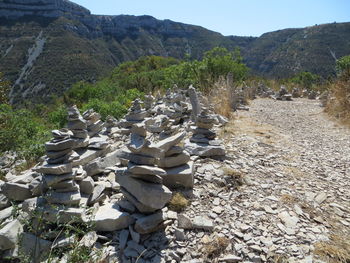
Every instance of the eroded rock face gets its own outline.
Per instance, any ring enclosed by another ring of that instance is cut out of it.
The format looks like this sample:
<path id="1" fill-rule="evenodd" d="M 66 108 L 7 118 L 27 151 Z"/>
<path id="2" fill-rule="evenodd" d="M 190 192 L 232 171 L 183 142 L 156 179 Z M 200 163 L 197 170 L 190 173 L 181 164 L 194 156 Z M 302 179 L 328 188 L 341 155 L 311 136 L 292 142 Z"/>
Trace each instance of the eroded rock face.
<path id="1" fill-rule="evenodd" d="M 70 1 L 64 0 L 5 0 L 0 2 L 0 17 L 16 18 L 24 16 L 30 16 L 34 15 L 38 16 L 51 17 L 53 18 L 67 15 L 67 13 L 71 15 L 78 16 L 83 16 L 90 15 L 90 11 L 87 9 Z"/>

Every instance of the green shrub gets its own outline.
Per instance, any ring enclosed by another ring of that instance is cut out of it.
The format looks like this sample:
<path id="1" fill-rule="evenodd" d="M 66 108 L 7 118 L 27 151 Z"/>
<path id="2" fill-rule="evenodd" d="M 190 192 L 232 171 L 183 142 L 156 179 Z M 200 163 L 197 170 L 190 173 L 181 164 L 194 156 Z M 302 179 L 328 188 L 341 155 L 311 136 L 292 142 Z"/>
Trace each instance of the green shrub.
<path id="1" fill-rule="evenodd" d="M 336 70 L 339 76 L 341 76 L 345 78 L 349 78 L 350 76 L 350 55 L 346 55 L 348 56 L 344 56 L 338 60 L 337 59 L 336 66 Z"/>

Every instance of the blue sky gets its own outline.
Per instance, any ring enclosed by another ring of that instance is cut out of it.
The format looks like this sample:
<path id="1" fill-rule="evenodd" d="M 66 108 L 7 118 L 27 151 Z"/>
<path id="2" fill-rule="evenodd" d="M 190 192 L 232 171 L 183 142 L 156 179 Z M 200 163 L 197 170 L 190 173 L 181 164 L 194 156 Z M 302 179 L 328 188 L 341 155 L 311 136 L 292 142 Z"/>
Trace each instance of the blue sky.
<path id="1" fill-rule="evenodd" d="M 150 15 L 160 19 L 170 19 L 174 21 L 203 26 L 211 30 L 219 32 L 225 35 L 254 36 L 258 36 L 264 33 L 286 28 L 311 26 L 317 24 L 337 22 L 350 22 L 350 0 L 171 0 L 129 0 L 125 1 L 117 0 L 71 0 L 89 9 L 93 14 L 116 15 L 120 14 L 139 15 Z"/>

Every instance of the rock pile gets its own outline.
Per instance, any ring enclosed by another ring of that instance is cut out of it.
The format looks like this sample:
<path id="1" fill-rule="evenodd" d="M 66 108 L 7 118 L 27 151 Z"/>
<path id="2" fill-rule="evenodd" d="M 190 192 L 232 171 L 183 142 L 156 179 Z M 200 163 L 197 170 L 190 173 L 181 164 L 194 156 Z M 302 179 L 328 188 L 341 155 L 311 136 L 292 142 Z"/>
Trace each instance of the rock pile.
<path id="1" fill-rule="evenodd" d="M 38 172 L 44 174 L 43 179 L 48 190 L 45 197 L 49 204 L 72 205 L 78 205 L 81 198 L 79 185 L 77 183 L 74 179 L 76 175 L 76 171 L 73 171 L 72 160 L 78 158 L 73 150 L 74 145 L 74 141 L 70 136 L 74 136 L 72 132 L 66 129 L 52 131 L 53 139 L 45 144 L 47 157 L 46 162 L 35 170 Z M 76 125 L 72 125 L 69 127 L 79 128 L 83 126 Z M 75 121 L 80 124 L 81 123 L 79 119 Z"/>
<path id="2" fill-rule="evenodd" d="M 132 125 L 135 124 L 140 123 L 147 117 L 148 113 L 146 110 L 142 109 L 141 102 L 142 104 L 141 100 L 137 99 L 132 102 L 132 106 L 130 108 L 128 112 L 125 116 L 125 119 L 122 119 L 118 124 L 121 129 L 121 133 L 127 135 L 129 135 L 131 131 Z"/>
<path id="3" fill-rule="evenodd" d="M 185 149 L 192 155 L 196 155 L 202 157 L 225 156 L 225 150 L 223 146 L 221 146 L 221 141 L 215 140 L 216 136 L 216 132 L 212 130 L 213 127 L 217 120 L 214 115 L 209 114 L 208 108 L 203 108 L 200 114 L 196 118 L 196 127 L 192 127 L 193 136 L 187 141 L 185 145 Z"/>
<path id="4" fill-rule="evenodd" d="M 74 105 L 68 109 L 68 119 L 67 128 L 72 131 L 73 135 L 72 136 L 75 142 L 73 147 L 74 149 L 86 147 L 89 145 L 89 137 L 87 128 L 87 124 L 83 117 L 81 115 L 77 107 Z"/>
<path id="5" fill-rule="evenodd" d="M 101 119 L 101 115 L 100 114 L 95 112 L 93 109 L 89 109 L 83 113 L 83 117 L 86 122 L 87 126 L 88 135 L 91 137 L 95 136 L 96 135 L 102 131 L 104 127 L 104 124 Z"/>
<path id="6" fill-rule="evenodd" d="M 160 156 L 162 150 L 162 144 L 156 146 L 147 139 L 147 133 L 144 124 L 133 124 L 131 131 L 130 143 L 127 146 L 130 151 L 128 168 L 121 173 L 117 173 L 117 181 L 121 186 L 121 190 L 128 200 L 135 205 L 138 210 L 143 213 L 151 213 L 163 208 L 171 199 L 172 193 L 168 188 L 163 185 L 163 179 L 161 176 L 166 174 L 165 170 L 155 167 L 157 157 Z"/>
<path id="7" fill-rule="evenodd" d="M 292 99 L 292 94 L 289 94 L 285 86 L 281 86 L 279 91 L 276 93 L 275 98 L 278 100 L 287 101 L 291 101 Z"/>

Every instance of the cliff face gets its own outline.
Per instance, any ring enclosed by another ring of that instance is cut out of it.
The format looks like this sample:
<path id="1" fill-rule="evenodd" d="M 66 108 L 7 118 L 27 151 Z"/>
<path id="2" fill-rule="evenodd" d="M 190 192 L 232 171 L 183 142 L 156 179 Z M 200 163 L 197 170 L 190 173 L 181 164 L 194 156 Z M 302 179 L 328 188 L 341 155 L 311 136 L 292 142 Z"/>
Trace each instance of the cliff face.
<path id="1" fill-rule="evenodd" d="M 87 9 L 78 5 L 67 0 L 2 0 L 0 3 L 0 17 L 4 17 L 14 19 L 25 16 L 33 16 L 54 17 L 58 17 L 68 14 L 75 16 L 83 16 L 90 15 L 90 11 Z"/>
<path id="2" fill-rule="evenodd" d="M 52 96 L 59 96 L 74 83 L 80 80 L 94 81 L 108 72 L 121 62 L 137 59 L 141 56 L 150 55 L 171 56 L 177 58 L 183 58 L 185 54 L 190 54 L 193 59 L 200 59 L 204 52 L 216 46 L 221 46 L 231 50 L 239 46 L 245 62 L 255 74 L 271 77 L 287 77 L 302 71 L 309 71 L 326 77 L 334 73 L 335 58 L 350 54 L 350 23 L 330 24 L 298 29 L 287 29 L 265 34 L 258 38 L 253 37 L 225 36 L 201 27 L 165 20 L 161 21 L 149 16 L 131 16 L 127 15 L 111 16 L 91 15 L 88 10 L 67 0 L 0 0 L 0 69 L 14 85 L 10 95 L 12 103 L 35 102 L 44 102 Z"/>

